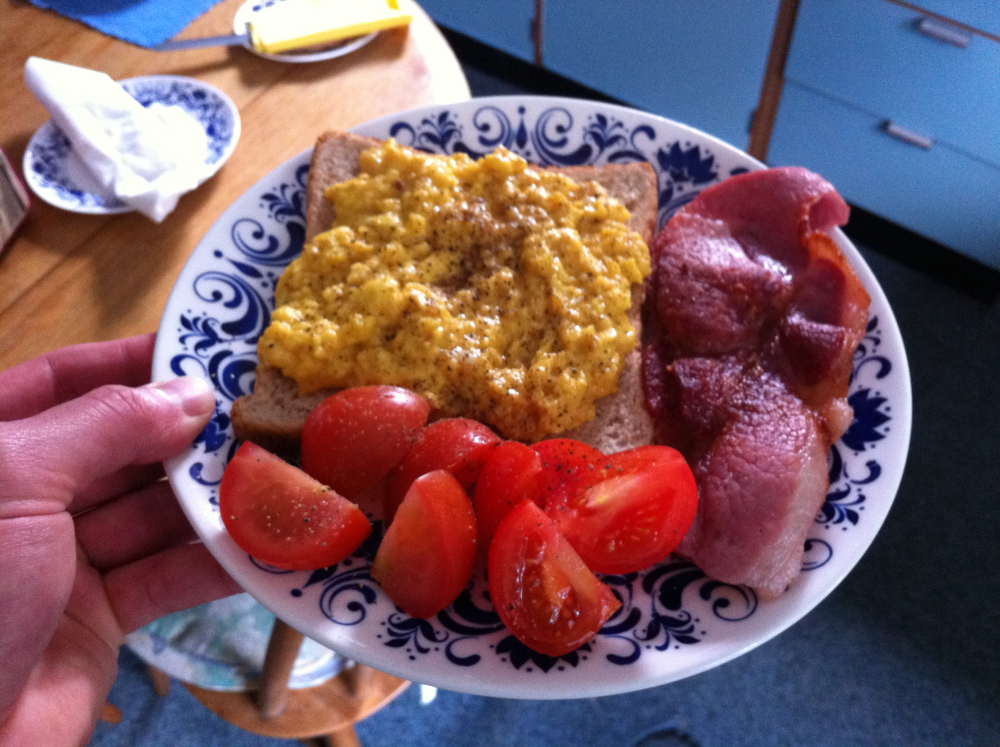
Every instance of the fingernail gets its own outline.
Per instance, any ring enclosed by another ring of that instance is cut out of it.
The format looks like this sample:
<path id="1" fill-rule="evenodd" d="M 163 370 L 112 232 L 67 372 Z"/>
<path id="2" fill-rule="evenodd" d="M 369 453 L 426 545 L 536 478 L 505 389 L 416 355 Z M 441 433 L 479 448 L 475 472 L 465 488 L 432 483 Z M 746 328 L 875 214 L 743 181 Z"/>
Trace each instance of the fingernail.
<path id="1" fill-rule="evenodd" d="M 201 416 L 213 411 L 216 405 L 215 394 L 209 382 L 202 378 L 194 376 L 185 376 L 165 381 L 152 383 L 149 386 L 162 392 L 182 408 L 185 414 L 192 417 Z"/>

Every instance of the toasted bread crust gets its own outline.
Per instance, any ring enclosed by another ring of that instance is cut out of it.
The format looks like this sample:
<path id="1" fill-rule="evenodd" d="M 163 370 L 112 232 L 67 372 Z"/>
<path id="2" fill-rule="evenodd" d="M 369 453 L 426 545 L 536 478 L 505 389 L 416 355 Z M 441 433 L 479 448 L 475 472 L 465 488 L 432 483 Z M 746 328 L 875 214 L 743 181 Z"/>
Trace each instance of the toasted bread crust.
<path id="1" fill-rule="evenodd" d="M 296 458 L 300 448 L 302 429 L 311 410 L 336 389 L 326 389 L 300 396 L 296 383 L 273 367 L 262 364 L 258 366 L 254 394 L 237 399 L 231 412 L 234 428 L 238 440 L 249 440 L 287 458 Z M 560 435 L 585 442 L 607 454 L 651 443 L 653 439 L 653 422 L 646 409 L 641 377 L 641 355 L 638 349 L 627 355 L 618 391 L 596 401 L 596 416 L 586 424 Z M 326 186 L 357 176 L 359 172 L 358 158 L 363 150 L 380 145 L 382 141 L 345 133 L 325 133 L 318 140 L 312 159 L 307 190 L 306 241 L 331 226 L 335 217 L 334 205 L 324 198 Z M 579 181 L 596 181 L 612 196 L 628 208 L 631 215 L 628 225 L 649 244 L 655 232 L 658 203 L 655 171 L 649 163 L 639 163 L 557 168 L 553 170 Z M 642 336 L 641 308 L 644 298 L 644 284 L 632 287 L 633 304 L 629 316 L 640 340 Z"/>
<path id="2" fill-rule="evenodd" d="M 303 395 L 299 393 L 297 383 L 282 373 L 279 368 L 259 363 L 253 394 L 238 398 L 233 404 L 232 419 L 235 434 L 238 440 L 249 440 L 270 451 L 288 459 L 297 458 L 300 449 L 302 429 L 309 414 L 313 408 L 337 390 L 325 389 Z"/>
<path id="3" fill-rule="evenodd" d="M 332 227 L 336 214 L 333 203 L 325 198 L 325 187 L 356 177 L 359 173 L 359 158 L 363 151 L 380 145 L 382 141 L 376 139 L 343 132 L 326 132 L 318 138 L 311 160 L 307 187 L 306 210 L 306 241 L 310 241 L 318 234 Z"/>

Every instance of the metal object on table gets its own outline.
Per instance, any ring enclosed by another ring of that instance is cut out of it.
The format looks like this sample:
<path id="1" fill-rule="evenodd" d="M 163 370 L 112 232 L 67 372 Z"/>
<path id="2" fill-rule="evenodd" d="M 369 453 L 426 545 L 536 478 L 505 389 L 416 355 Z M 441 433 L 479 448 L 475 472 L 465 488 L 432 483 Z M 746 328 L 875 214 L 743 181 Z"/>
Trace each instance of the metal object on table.
<path id="1" fill-rule="evenodd" d="M 360 37 L 374 32 L 407 25 L 413 21 L 412 14 L 401 11 L 397 0 L 353 0 L 349 3 L 332 0 L 285 0 L 270 7 L 258 11 L 247 24 L 245 33 L 169 41 L 152 48 L 157 51 L 171 51 L 218 46 L 244 45 L 262 53 L 273 54 Z"/>

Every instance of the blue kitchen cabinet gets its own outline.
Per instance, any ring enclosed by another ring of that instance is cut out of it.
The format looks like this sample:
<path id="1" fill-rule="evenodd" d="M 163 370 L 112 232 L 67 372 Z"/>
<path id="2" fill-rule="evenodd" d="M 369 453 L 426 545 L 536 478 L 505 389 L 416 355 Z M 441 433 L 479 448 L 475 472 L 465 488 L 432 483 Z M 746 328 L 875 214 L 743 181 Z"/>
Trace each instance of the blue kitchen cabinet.
<path id="1" fill-rule="evenodd" d="M 420 5 L 437 23 L 529 62 L 534 61 L 534 46 L 531 26 L 535 8 L 535 0 L 505 0 L 501 3 L 485 2 L 478 0 L 420 0 Z"/>
<path id="2" fill-rule="evenodd" d="M 752 117 L 759 98 L 780 0 L 755 0 L 752 4 L 735 0 L 633 0 L 613 3 L 608 0 L 546 0 L 544 23 L 544 67 L 641 109 L 694 126 L 743 149 L 747 148 Z M 535 0 L 495 4 L 457 0 L 423 0 L 422 5 L 436 22 L 531 62 L 534 54 L 530 30 Z"/>
<path id="3" fill-rule="evenodd" d="M 985 37 L 969 34 L 966 48 L 920 33 L 920 22 L 927 17 L 919 12 L 882 0 L 804 0 L 801 6 L 784 77 L 789 80 L 893 122 L 912 131 L 1000 166 L 1000 44 Z"/>
<path id="4" fill-rule="evenodd" d="M 884 133 L 884 119 L 789 81 L 785 87 L 767 161 L 774 165 L 804 165 L 830 180 L 848 201 L 975 258 L 1000 270 L 1000 168 L 939 142 L 928 148 L 916 147 Z"/>
<path id="5" fill-rule="evenodd" d="M 733 0 L 631 0 L 625 3 L 602 0 L 547 0 L 545 23 L 545 66 L 644 110 L 688 124 L 745 150 L 748 146 L 752 116 L 759 100 L 779 4 L 779 0 L 756 0 L 750 3 Z"/>
<path id="6" fill-rule="evenodd" d="M 785 71 L 785 84 L 766 160 L 773 165 L 801 164 L 819 172 L 835 184 L 847 200 L 1000 270 L 1000 42 L 935 18 L 929 34 L 921 31 L 930 16 L 885 0 L 802 0 Z M 940 11 L 954 5 L 969 20 L 987 21 L 985 4 L 949 2 L 928 2 Z M 993 20 L 1000 19 L 1000 5 L 991 3 Z"/>

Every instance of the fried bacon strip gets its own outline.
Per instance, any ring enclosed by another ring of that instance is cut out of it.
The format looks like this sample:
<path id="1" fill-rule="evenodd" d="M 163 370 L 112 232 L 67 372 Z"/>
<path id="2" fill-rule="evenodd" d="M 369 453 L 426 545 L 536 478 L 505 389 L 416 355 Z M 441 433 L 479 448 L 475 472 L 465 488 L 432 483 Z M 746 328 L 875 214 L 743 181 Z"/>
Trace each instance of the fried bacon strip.
<path id="1" fill-rule="evenodd" d="M 678 551 L 715 579 L 752 586 L 764 600 L 779 596 L 800 571 L 805 538 L 829 488 L 827 457 L 831 445 L 849 427 L 854 415 L 846 400 L 854 353 L 865 332 L 870 298 L 828 230 L 847 221 L 849 208 L 831 184 L 802 168 L 777 168 L 741 174 L 707 189 L 673 217 L 651 246 L 654 270 L 646 313 L 653 337 L 644 350 L 644 385 L 648 406 L 657 422 L 657 440 L 683 451 L 693 469 L 701 491 L 698 517 Z"/>

